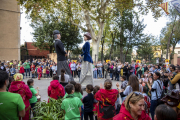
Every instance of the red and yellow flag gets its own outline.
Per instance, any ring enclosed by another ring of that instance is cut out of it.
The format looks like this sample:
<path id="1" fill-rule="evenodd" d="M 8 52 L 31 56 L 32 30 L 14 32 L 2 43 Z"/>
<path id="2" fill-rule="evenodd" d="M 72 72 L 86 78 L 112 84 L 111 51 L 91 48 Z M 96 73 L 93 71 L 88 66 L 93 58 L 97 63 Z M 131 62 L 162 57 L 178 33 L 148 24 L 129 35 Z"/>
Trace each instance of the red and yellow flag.
<path id="1" fill-rule="evenodd" d="M 168 2 L 164 3 L 163 3 L 159 5 L 166 13 L 168 15 L 169 14 L 168 10 L 169 12 L 168 7 Z"/>

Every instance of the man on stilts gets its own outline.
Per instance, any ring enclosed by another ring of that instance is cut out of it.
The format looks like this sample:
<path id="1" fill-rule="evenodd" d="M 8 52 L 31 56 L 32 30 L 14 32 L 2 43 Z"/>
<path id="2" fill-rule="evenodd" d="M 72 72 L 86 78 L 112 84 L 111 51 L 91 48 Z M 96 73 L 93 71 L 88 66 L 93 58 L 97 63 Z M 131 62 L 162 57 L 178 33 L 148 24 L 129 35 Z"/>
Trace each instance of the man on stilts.
<path id="1" fill-rule="evenodd" d="M 53 33 L 55 41 L 55 48 L 57 55 L 57 74 L 58 76 L 61 75 L 61 69 L 64 69 L 66 74 L 68 74 L 70 79 L 70 81 L 74 81 L 74 80 L 71 73 L 69 66 L 68 66 L 66 58 L 67 54 L 64 50 L 64 46 L 61 40 L 60 41 L 61 37 L 60 32 L 58 30 L 54 30 Z"/>

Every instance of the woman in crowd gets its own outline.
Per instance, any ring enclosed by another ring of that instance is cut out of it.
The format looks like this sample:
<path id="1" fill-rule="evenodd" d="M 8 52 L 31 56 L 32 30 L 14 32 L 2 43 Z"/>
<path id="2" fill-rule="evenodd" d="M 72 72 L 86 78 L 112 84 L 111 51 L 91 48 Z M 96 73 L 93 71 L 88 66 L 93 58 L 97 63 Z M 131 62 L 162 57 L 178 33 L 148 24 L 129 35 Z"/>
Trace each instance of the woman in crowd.
<path id="1" fill-rule="evenodd" d="M 144 109 L 145 107 L 144 97 L 143 97 L 142 93 L 138 92 L 132 92 L 132 93 L 128 95 L 126 99 L 121 106 L 120 113 L 113 118 L 113 120 L 151 120 L 151 119 L 146 113 Z"/>
<path id="2" fill-rule="evenodd" d="M 118 93 L 119 92 L 115 89 L 112 89 L 112 84 L 111 80 L 105 80 L 104 85 L 104 89 L 100 89 L 95 95 L 95 98 L 98 102 L 97 106 L 97 110 L 94 111 L 97 111 L 97 118 L 100 120 L 112 120 L 112 119 L 116 114 L 115 107 L 115 103 L 117 99 Z M 102 88 L 102 84 L 101 87 Z M 109 109 L 106 109 L 107 108 Z"/>
<path id="3" fill-rule="evenodd" d="M 50 86 L 48 88 L 48 96 L 57 100 L 59 98 L 63 98 L 65 94 L 65 92 L 64 88 L 59 82 L 59 77 L 57 76 L 53 76 L 53 80 L 50 82 Z"/>
<path id="4" fill-rule="evenodd" d="M 37 71 L 38 75 L 38 79 L 39 81 L 42 75 L 42 69 L 40 65 L 39 64 Z"/>
<path id="5" fill-rule="evenodd" d="M 158 100 L 161 96 L 163 88 L 163 83 L 160 79 L 160 75 L 161 76 L 159 72 L 155 72 L 153 75 L 154 81 L 152 87 L 148 84 L 150 83 L 147 83 L 148 86 L 150 91 L 151 91 L 151 103 L 150 110 L 152 118 L 152 120 L 154 120 L 154 113 L 156 108 L 158 104 Z"/>
<path id="6" fill-rule="evenodd" d="M 135 76 L 134 74 L 129 77 L 128 85 L 125 90 L 121 89 L 123 90 L 120 89 L 119 84 L 118 82 L 116 85 L 117 87 L 122 98 L 123 97 L 127 96 L 134 91 L 138 91 L 142 92 L 142 89 L 144 89 L 140 86 L 139 81 L 136 75 Z"/>
<path id="7" fill-rule="evenodd" d="M 29 98 L 30 99 L 32 98 L 32 94 L 28 86 L 22 81 L 23 79 L 23 75 L 19 73 L 16 73 L 14 76 L 14 80 L 16 80 L 12 82 L 10 88 L 9 87 L 9 92 L 16 93 L 20 94 L 24 102 L 25 106 L 25 108 L 26 112 L 25 117 L 22 118 L 22 120 L 29 120 L 30 117 L 29 114 L 30 111 L 29 111 L 31 107 L 30 106 Z"/>
<path id="8" fill-rule="evenodd" d="M 63 69 L 61 69 L 61 75 L 59 77 L 59 81 L 61 85 L 65 88 L 66 84 L 67 85 L 69 81 L 69 75 L 65 74 L 65 70 Z"/>

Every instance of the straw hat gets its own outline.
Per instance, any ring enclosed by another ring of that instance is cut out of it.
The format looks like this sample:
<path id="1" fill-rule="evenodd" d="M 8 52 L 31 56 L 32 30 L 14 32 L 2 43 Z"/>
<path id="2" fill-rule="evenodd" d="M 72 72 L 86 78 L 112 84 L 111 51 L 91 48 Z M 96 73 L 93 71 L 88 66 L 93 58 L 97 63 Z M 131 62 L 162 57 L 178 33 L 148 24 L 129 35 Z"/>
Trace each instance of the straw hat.
<path id="1" fill-rule="evenodd" d="M 23 79 L 23 75 L 19 73 L 17 73 L 13 76 L 15 81 L 22 81 Z"/>

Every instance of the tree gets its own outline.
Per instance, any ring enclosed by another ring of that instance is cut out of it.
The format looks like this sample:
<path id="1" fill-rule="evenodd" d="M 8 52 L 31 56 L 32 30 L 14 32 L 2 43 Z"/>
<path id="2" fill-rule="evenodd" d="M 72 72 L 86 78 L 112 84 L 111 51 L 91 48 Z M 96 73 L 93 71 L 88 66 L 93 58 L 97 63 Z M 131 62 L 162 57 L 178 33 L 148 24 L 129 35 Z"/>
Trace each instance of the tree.
<path id="1" fill-rule="evenodd" d="M 151 57 L 153 54 L 153 47 L 152 49 L 153 42 L 152 38 L 154 37 L 150 36 L 146 36 L 148 35 L 144 36 L 143 42 L 142 40 L 141 43 L 142 41 L 141 45 L 138 46 L 137 49 L 138 56 L 141 56 L 141 58 L 144 58 L 147 62 L 148 58 L 151 58 L 148 60 L 153 59 Z"/>
<path id="2" fill-rule="evenodd" d="M 141 44 L 141 40 L 143 35 L 143 31 L 146 26 L 146 25 L 143 24 L 143 20 L 141 21 L 139 20 L 138 13 L 132 10 L 124 10 L 121 15 L 119 10 L 117 8 L 116 19 L 114 20 L 115 24 L 116 22 L 114 30 L 118 32 L 117 33 L 115 39 L 116 37 L 116 42 L 117 44 L 120 48 L 120 59 L 123 63 L 125 59 L 126 61 L 126 57 L 129 52 L 129 50 L 132 50 L 134 46 L 139 46 L 137 45 Z M 125 53 L 122 52 L 125 51 Z M 115 31 L 114 33 L 116 33 Z"/>
<path id="3" fill-rule="evenodd" d="M 37 48 L 42 49 L 49 50 L 51 54 L 54 50 L 54 45 L 53 30 L 57 29 L 58 30 L 61 32 L 61 39 L 63 42 L 67 52 L 70 50 L 72 51 L 73 50 L 77 48 L 78 44 L 82 43 L 82 39 L 79 32 L 79 28 L 77 26 L 73 25 L 69 22 L 64 21 L 66 20 L 61 20 L 61 22 L 58 18 L 51 14 L 52 15 L 48 15 L 44 20 L 37 22 L 31 24 L 34 30 L 33 36 L 34 40 L 34 46 L 39 47 Z"/>
<path id="4" fill-rule="evenodd" d="M 161 9 L 157 6 L 162 3 L 163 0 L 149 0 L 144 2 L 144 0 L 140 0 L 136 1 L 132 0 L 18 0 L 20 4 L 26 8 L 26 13 L 29 14 L 30 18 L 34 21 L 38 21 L 40 19 L 44 19 L 44 13 L 59 13 L 59 17 L 62 18 L 66 17 L 70 19 L 72 23 L 72 24 L 76 25 L 84 31 L 87 31 L 91 33 L 92 37 L 92 46 L 93 44 L 92 57 L 94 61 L 95 59 L 95 53 L 98 57 L 99 49 L 99 44 L 103 34 L 104 27 L 106 20 L 110 18 L 111 20 L 114 16 L 114 15 L 116 8 L 120 8 L 121 13 L 126 9 L 133 9 L 135 6 L 139 11 L 139 13 L 143 14 L 147 14 L 150 9 L 153 13 L 153 17 L 158 18 L 160 15 L 160 11 Z M 85 27 L 83 26 L 85 23 Z"/>

